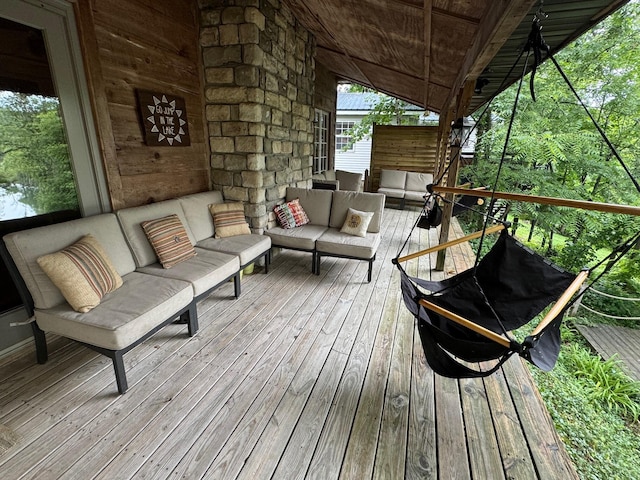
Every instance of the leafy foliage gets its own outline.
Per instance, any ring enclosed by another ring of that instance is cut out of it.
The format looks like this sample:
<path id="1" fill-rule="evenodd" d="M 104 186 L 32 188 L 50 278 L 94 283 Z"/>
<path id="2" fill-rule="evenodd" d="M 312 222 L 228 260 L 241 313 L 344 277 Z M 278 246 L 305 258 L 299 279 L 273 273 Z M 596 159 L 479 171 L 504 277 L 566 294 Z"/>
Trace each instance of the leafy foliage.
<path id="1" fill-rule="evenodd" d="M 508 122 L 516 104 L 516 85 L 507 90 L 493 101 L 489 124 L 492 128 L 481 127 L 475 164 L 463 169 L 461 174 L 477 185 L 488 185 L 504 191 L 609 203 L 640 205 L 640 194 L 550 61 L 538 68 L 535 81 L 537 102 L 524 93 L 518 99 L 511 136 L 505 148 Z M 640 139 L 640 65 L 629 47 L 640 43 L 640 3 L 633 2 L 555 56 L 592 114 L 598 121 L 634 176 L 640 174 L 640 161 L 636 154 Z M 544 239 L 551 239 L 556 232 L 570 239 L 561 246 L 547 246 L 546 254 L 565 267 L 574 270 L 593 263 L 603 248 L 611 249 L 640 229 L 640 221 L 634 217 L 515 202 L 511 207 L 511 213 L 520 219 L 529 221 L 543 231 Z M 504 150 L 504 163 L 499 179 L 495 177 Z M 634 269 L 627 263 L 625 273 L 635 273 Z"/>
<path id="2" fill-rule="evenodd" d="M 23 201 L 39 213 L 78 208 L 78 202 L 63 125 L 60 117 L 58 100 L 36 96 L 13 93 L 4 93 L 0 105 L 0 184 L 9 191 L 22 193 Z"/>

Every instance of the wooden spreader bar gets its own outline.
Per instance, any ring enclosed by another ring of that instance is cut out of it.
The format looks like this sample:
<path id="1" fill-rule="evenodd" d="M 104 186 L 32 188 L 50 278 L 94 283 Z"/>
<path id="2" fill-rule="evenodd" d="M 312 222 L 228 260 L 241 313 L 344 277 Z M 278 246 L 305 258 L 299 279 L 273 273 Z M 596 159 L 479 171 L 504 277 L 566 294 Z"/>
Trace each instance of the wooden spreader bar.
<path id="1" fill-rule="evenodd" d="M 438 193 L 447 193 L 458 194 L 481 197 L 492 197 L 496 199 L 501 199 L 548 205 L 569 207 L 580 209 L 640 216 L 640 207 L 625 205 L 613 204 L 551 197 L 530 195 L 505 192 L 493 192 L 489 190 L 480 190 L 455 187 L 450 187 L 431 185 L 431 191 Z"/>

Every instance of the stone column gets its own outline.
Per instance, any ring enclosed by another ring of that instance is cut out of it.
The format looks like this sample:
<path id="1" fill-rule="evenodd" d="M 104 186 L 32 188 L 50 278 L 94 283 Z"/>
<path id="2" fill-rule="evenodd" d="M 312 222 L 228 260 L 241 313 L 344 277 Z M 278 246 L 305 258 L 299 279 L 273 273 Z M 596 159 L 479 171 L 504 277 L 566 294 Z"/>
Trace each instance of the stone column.
<path id="1" fill-rule="evenodd" d="M 268 225 L 270 211 L 284 198 L 287 185 L 306 186 L 310 185 L 313 140 L 314 40 L 297 21 L 288 8 L 278 0 L 201 0 L 201 40 L 205 78 L 205 107 L 211 153 L 212 180 L 214 189 L 222 191 L 226 201 L 242 201 L 253 232 L 261 233 Z"/>

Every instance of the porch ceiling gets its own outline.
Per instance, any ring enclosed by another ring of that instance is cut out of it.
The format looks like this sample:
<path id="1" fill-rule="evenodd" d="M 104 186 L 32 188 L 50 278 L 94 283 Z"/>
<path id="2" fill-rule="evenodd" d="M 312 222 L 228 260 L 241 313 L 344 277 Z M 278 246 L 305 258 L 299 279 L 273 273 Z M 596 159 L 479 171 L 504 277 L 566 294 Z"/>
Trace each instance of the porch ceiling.
<path id="1" fill-rule="evenodd" d="M 534 0 L 326 0 L 321 1 L 285 0 L 301 23 L 315 35 L 317 43 L 317 60 L 343 79 L 370 87 L 439 113 L 451 107 L 461 87 L 480 78 L 488 81 L 480 93 L 474 93 L 466 113 L 473 111 L 498 93 L 501 81 L 526 41 L 532 16 L 541 2 Z M 545 0 L 544 11 L 550 15 L 544 23 L 544 38 L 554 51 L 560 49 L 629 0 Z"/>

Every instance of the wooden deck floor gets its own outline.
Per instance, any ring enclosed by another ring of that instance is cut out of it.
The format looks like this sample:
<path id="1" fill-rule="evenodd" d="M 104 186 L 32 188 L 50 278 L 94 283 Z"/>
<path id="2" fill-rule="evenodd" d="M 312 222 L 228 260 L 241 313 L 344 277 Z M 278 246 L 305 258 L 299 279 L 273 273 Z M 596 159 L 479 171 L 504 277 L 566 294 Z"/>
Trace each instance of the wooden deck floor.
<path id="1" fill-rule="evenodd" d="M 226 479 L 402 479 L 577 479 L 530 377 L 518 358 L 512 358 L 498 373 L 485 380 L 453 380 L 434 375 L 426 365 L 412 318 L 401 303 L 399 276 L 391 262 L 418 212 L 386 209 L 383 239 L 370 283 L 366 282 L 366 263 L 339 259 L 323 259 L 320 277 L 310 274 L 310 255 L 288 250 L 275 258 L 268 276 L 260 273 L 244 277 L 242 298 L 232 301 L 232 285 L 225 286 L 200 303 L 200 332 L 189 340 L 182 325 L 169 326 L 124 356 L 130 387 L 126 394 L 118 396 L 110 361 L 80 345 L 55 338 L 47 365 L 35 365 L 32 350 L 0 362 L 0 440 L 0 478 L 6 480 L 22 478 L 53 479 L 205 478 Z M 449 256 L 446 272 L 453 273 L 470 261 L 471 251 L 462 247 Z M 420 230 L 413 236 L 410 251 L 428 246 L 428 233 Z M 427 278 L 429 274 L 429 258 L 423 257 L 409 266 Z"/>
<path id="2" fill-rule="evenodd" d="M 590 327 L 579 324 L 578 329 L 600 356 L 606 360 L 614 355 L 626 366 L 627 372 L 633 379 L 640 381 L 640 330 L 617 326 L 607 325 L 598 325 Z"/>

